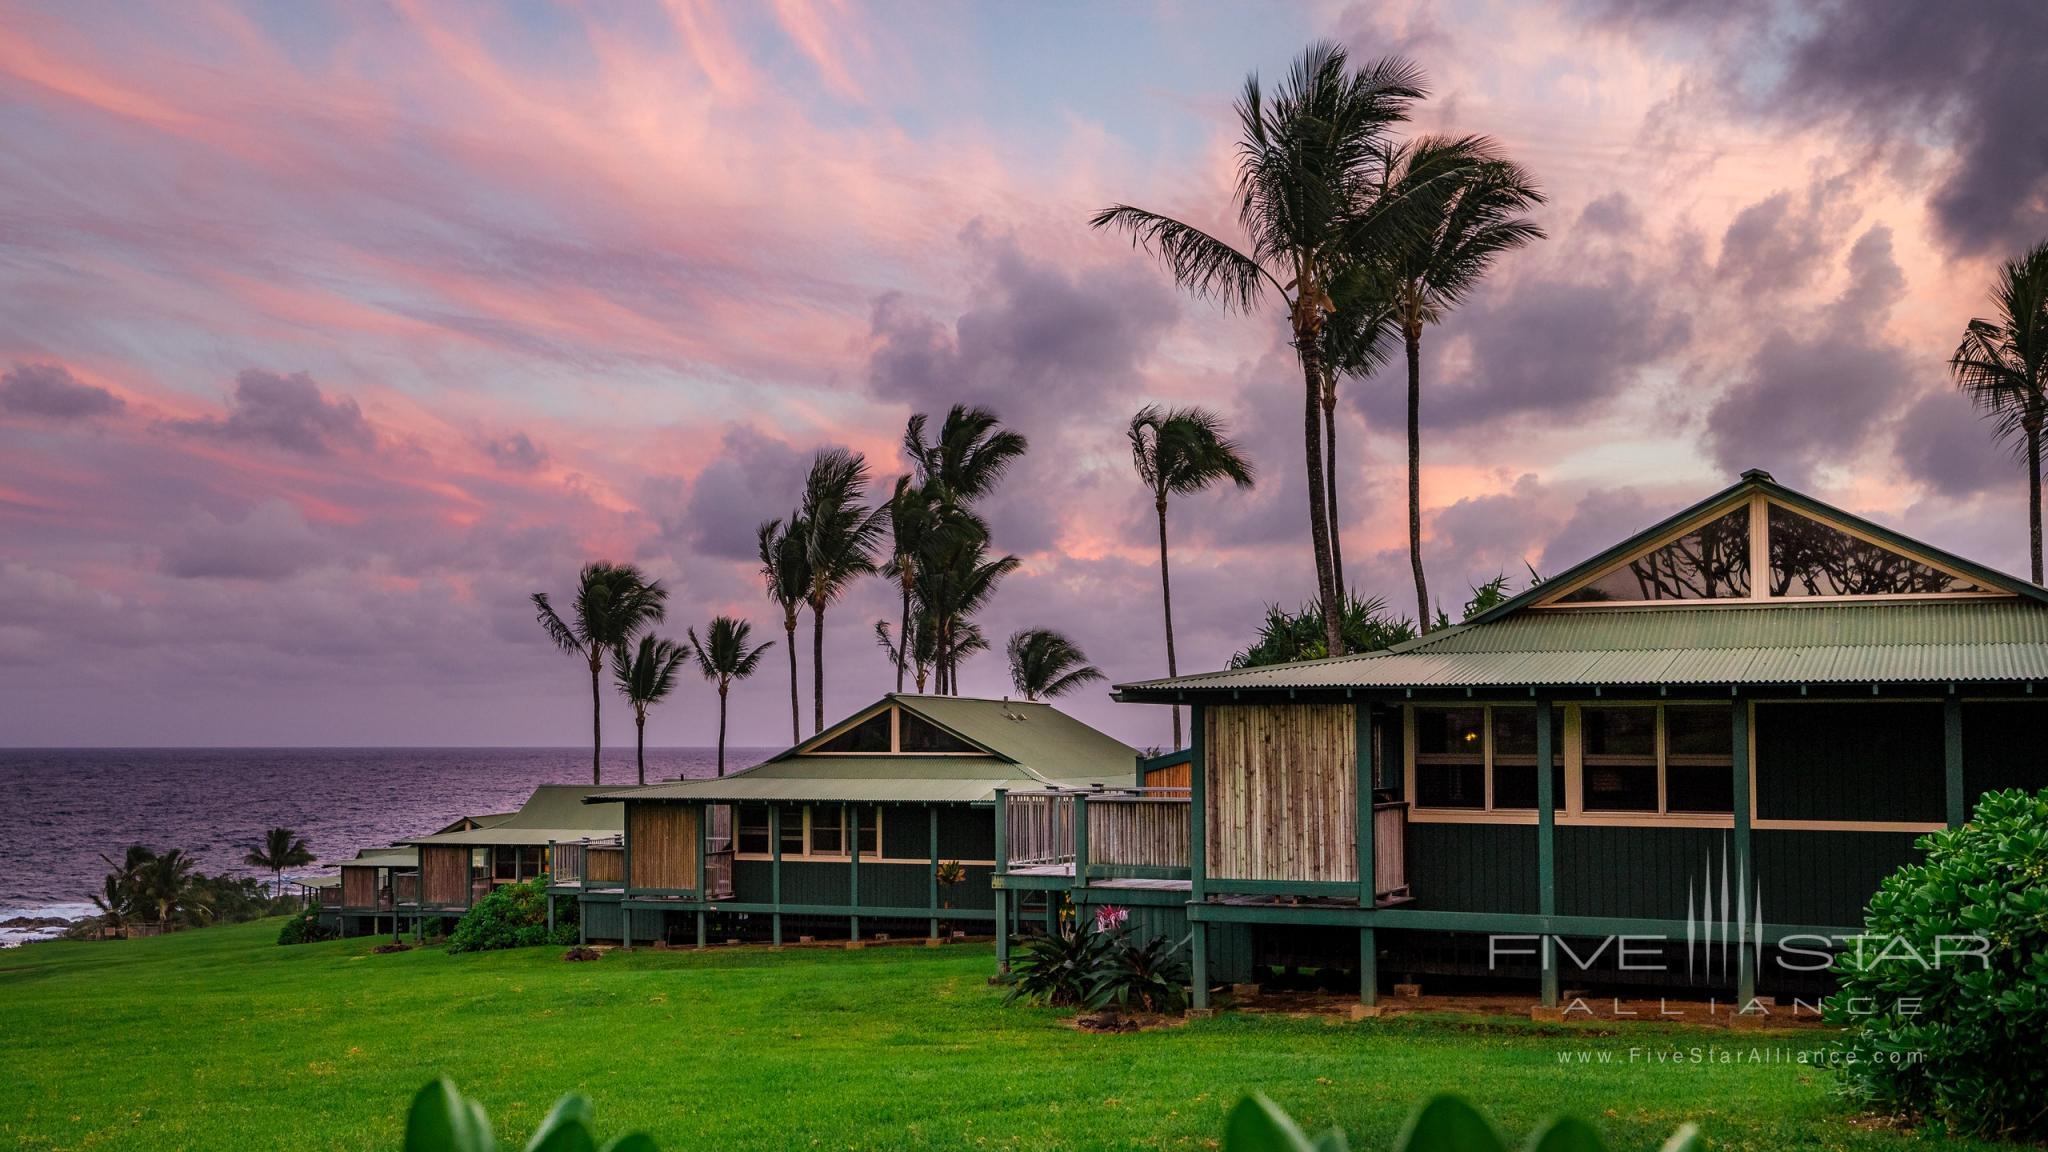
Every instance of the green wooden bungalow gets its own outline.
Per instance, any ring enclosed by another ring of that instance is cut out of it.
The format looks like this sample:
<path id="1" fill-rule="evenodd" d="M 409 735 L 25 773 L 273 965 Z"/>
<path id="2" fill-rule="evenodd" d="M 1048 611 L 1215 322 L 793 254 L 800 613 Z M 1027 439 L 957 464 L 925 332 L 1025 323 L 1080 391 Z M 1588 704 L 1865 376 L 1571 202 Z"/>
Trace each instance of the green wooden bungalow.
<path id="1" fill-rule="evenodd" d="M 403 846 L 417 853 L 413 867 L 393 869 L 396 916 L 422 931 L 427 920 L 458 918 L 495 886 L 531 880 L 549 874 L 553 865 L 550 848 L 553 844 L 615 838 L 622 828 L 617 807 L 586 805 L 585 800 L 614 790 L 589 786 L 548 784 L 539 786 L 517 811 L 505 816 L 408 841 Z"/>
<path id="2" fill-rule="evenodd" d="M 332 883 L 309 884 L 306 894 L 309 903 L 317 904 L 328 927 L 342 935 L 375 934 L 394 924 L 394 904 L 416 899 L 416 881 L 419 857 L 416 848 L 401 844 L 365 848 L 354 857 L 320 864 L 338 869 Z M 437 835 L 488 827 L 509 819 L 512 813 L 460 816 L 437 830 Z"/>
<path id="3" fill-rule="evenodd" d="M 1060 882 L 1080 905 L 1122 903 L 1194 936 L 1198 989 L 1293 965 L 1349 968 L 1370 1003 L 1382 977 L 1449 973 L 1514 981 L 1555 1003 L 1560 989 L 1636 981 L 1749 1000 L 1758 990 L 1799 993 L 1824 951 L 1858 930 L 1862 907 L 1882 877 L 1914 857 L 1917 836 L 1961 823 L 1987 789 L 2048 787 L 2048 592 L 1787 489 L 1755 470 L 1730 487 L 1466 623 L 1381 652 L 1119 685 L 1118 700 L 1188 706 L 1193 716 L 1189 799 L 1007 792 L 1000 802 L 997 889 Z M 1177 857 L 1157 855 L 1172 837 L 1133 835 L 1142 819 L 1171 811 L 1186 849 Z M 1132 874 L 1166 878 L 1177 890 L 1141 893 L 1119 885 Z"/>
<path id="4" fill-rule="evenodd" d="M 1043 703 L 894 693 L 759 765 L 720 778 L 662 783 L 591 798 L 592 806 L 620 812 L 624 834 L 617 858 L 585 854 L 589 869 L 606 869 L 607 879 L 579 875 L 565 852 L 556 891 L 577 897 L 585 938 L 626 942 L 750 939 L 780 943 L 798 937 L 857 940 L 882 934 L 938 938 L 943 930 L 991 929 L 998 912 L 989 882 L 997 851 L 989 813 L 998 789 L 1077 790 L 1132 783 L 1139 762 L 1135 750 Z M 941 863 L 960 863 L 965 877 L 950 887 L 938 883 Z"/>

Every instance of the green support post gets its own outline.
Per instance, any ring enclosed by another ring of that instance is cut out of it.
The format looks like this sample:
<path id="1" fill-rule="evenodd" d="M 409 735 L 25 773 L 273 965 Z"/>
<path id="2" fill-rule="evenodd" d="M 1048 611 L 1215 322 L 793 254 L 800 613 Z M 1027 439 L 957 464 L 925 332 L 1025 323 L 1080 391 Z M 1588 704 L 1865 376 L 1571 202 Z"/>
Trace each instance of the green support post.
<path id="1" fill-rule="evenodd" d="M 555 897 L 551 890 L 553 886 L 553 877 L 552 873 L 556 856 L 556 842 L 551 839 L 547 845 L 548 886 L 550 890 L 547 899 L 547 928 L 549 939 L 552 939 L 555 928 Z"/>
<path id="2" fill-rule="evenodd" d="M 995 949 L 999 975 L 1009 971 L 1009 948 L 1012 932 L 1012 899 L 1006 889 L 997 888 L 994 893 L 995 905 Z M 994 791 L 994 838 L 993 871 L 997 876 L 1007 873 L 1007 790 L 999 788 Z"/>
<path id="3" fill-rule="evenodd" d="M 1952 829 L 1961 827 L 1967 821 L 1967 806 L 1964 776 L 1962 719 L 1960 700 L 1952 694 L 1943 703 L 1944 747 L 1946 778 L 1946 804 L 1947 824 Z"/>
<path id="4" fill-rule="evenodd" d="M 1189 815 L 1190 825 L 1189 854 L 1191 902 L 1200 903 L 1206 900 L 1206 842 L 1205 819 L 1206 763 L 1205 705 L 1195 704 L 1190 707 Z"/>
<path id="5" fill-rule="evenodd" d="M 710 815 L 710 804 L 699 804 L 697 808 L 697 827 L 695 841 L 695 881 L 697 885 L 697 897 L 700 902 L 708 901 L 710 897 L 707 867 L 707 855 L 708 827 Z"/>
<path id="6" fill-rule="evenodd" d="M 859 893 L 859 841 L 858 806 L 841 804 L 843 835 L 848 837 L 850 867 L 849 888 L 849 904 L 854 911 L 850 918 L 850 941 L 860 940 Z"/>
<path id="7" fill-rule="evenodd" d="M 1361 700 L 1355 707 L 1355 843 L 1359 907 L 1372 910 L 1377 904 L 1377 892 L 1374 795 L 1372 784 L 1373 719 L 1369 705 Z M 1376 950 L 1373 928 L 1363 926 L 1360 930 L 1360 998 L 1362 1005 L 1375 1005 L 1377 997 Z"/>
<path id="8" fill-rule="evenodd" d="M 1732 726 L 1733 850 L 1738 889 L 1737 908 L 1746 910 L 1749 906 L 1749 893 L 1754 873 L 1752 865 L 1749 727 L 1749 714 L 1746 700 L 1736 699 L 1732 707 Z M 1755 995 L 1755 961 L 1758 942 L 1749 940 L 1746 923 L 1737 934 L 1739 943 L 1736 997 L 1739 1011 L 1753 1000 Z"/>
<path id="9" fill-rule="evenodd" d="M 1554 753 L 1551 724 L 1551 703 L 1547 693 L 1536 696 L 1537 713 L 1535 758 L 1537 775 L 1539 913 L 1546 918 L 1555 916 L 1557 912 L 1555 862 L 1555 813 L 1556 799 L 1553 772 Z M 1542 936 L 1540 951 L 1542 1005 L 1555 1008 L 1559 1000 L 1559 976 L 1552 935 L 1547 929 Z"/>
<path id="10" fill-rule="evenodd" d="M 774 910 L 771 914 L 772 941 L 773 947 L 780 948 L 783 943 L 782 890 L 782 862 L 781 805 L 771 804 L 769 808 L 769 830 L 771 850 L 771 905 Z"/>
<path id="11" fill-rule="evenodd" d="M 1076 888 L 1086 888 L 1088 883 L 1086 871 L 1088 859 L 1087 799 L 1085 792 L 1074 796 L 1073 811 L 1073 849 L 1074 853 L 1072 886 Z"/>
<path id="12" fill-rule="evenodd" d="M 696 949 L 703 950 L 707 945 L 707 913 L 701 909 L 696 912 Z"/>
<path id="13" fill-rule="evenodd" d="M 1207 1010 L 1210 1006 L 1207 939 L 1207 923 L 1196 920 L 1191 929 L 1191 978 L 1193 983 L 1192 1007 L 1198 1010 Z M 1199 713 L 1200 709 L 1198 704 L 1191 711 Z M 1199 724 L 1194 731 L 1199 732 Z"/>
<path id="14" fill-rule="evenodd" d="M 622 863 L 621 912 L 622 922 L 622 949 L 629 952 L 632 947 L 632 914 L 628 906 L 633 890 L 633 877 L 630 836 L 632 804 L 626 802 L 621 837 Z"/>
<path id="15" fill-rule="evenodd" d="M 928 876 L 931 914 L 929 929 L 930 939 L 939 939 L 939 897 L 938 870 L 941 864 L 940 855 L 938 810 L 935 805 L 927 805 L 929 831 L 930 869 Z"/>

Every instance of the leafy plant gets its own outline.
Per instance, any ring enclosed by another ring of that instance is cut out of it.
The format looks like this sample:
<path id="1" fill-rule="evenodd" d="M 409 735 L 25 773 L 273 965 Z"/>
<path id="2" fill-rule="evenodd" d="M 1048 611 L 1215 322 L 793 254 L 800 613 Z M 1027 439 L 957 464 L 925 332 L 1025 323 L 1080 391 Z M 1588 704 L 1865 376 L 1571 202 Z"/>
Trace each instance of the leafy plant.
<path id="1" fill-rule="evenodd" d="M 1485 1118 L 1461 1097 L 1444 1093 L 1424 1102 L 1409 1119 L 1393 1146 L 1393 1152 L 1506 1152 L 1506 1145 Z M 1224 1152 L 1344 1152 L 1350 1145 L 1341 1130 L 1331 1130 L 1311 1140 L 1283 1109 L 1262 1095 L 1255 1094 L 1240 1101 L 1228 1117 L 1222 1145 Z M 1530 1137 L 1524 1147 L 1532 1152 L 1606 1152 L 1606 1145 L 1591 1125 L 1570 1116 L 1555 1119 Z M 1688 1123 L 1662 1145 L 1662 1152 L 1704 1152 L 1705 1144 L 1696 1128 Z"/>
<path id="2" fill-rule="evenodd" d="M 1008 981 L 1012 985 L 1005 1003 L 1018 1001 L 1053 1006 L 1073 1006 L 1087 1003 L 1094 990 L 1097 974 L 1103 970 L 1116 943 L 1114 935 L 1084 927 L 1077 930 L 1058 932 L 1023 940 L 1013 953 Z"/>
<path id="3" fill-rule="evenodd" d="M 1174 943 L 1159 935 L 1140 942 L 1133 940 L 1127 932 L 1119 931 L 1112 936 L 1113 943 L 1102 967 L 1093 975 L 1087 1003 L 1090 1008 L 1100 1008 L 1113 1003 L 1125 1011 L 1135 1005 L 1149 1012 L 1175 1012 L 1185 1008 L 1190 975 L 1185 953 L 1189 938 Z"/>
<path id="4" fill-rule="evenodd" d="M 576 942 L 576 902 L 564 901 L 560 906 L 553 934 L 547 928 L 547 875 L 519 883 L 499 886 L 477 901 L 458 923 L 447 942 L 448 951 L 457 953 Z"/>
<path id="5" fill-rule="evenodd" d="M 321 923 L 317 909 L 309 907 L 288 919 L 279 931 L 278 945 L 293 945 L 333 939 L 334 933 Z"/>
<path id="6" fill-rule="evenodd" d="M 451 1081 L 441 1077 L 423 1087 L 413 1100 L 407 1121 L 404 1152 L 497 1152 L 498 1146 L 483 1107 L 475 1100 L 462 1096 Z M 600 1145 L 593 1129 L 594 1110 L 586 1097 L 571 1093 L 560 1098 L 526 1145 L 527 1152 L 658 1152 L 658 1146 L 644 1133 L 627 1134 Z"/>
<path id="7" fill-rule="evenodd" d="M 1297 613 L 1289 614 L 1276 603 L 1267 605 L 1266 617 L 1252 646 L 1231 656 L 1231 668 L 1245 668 L 1327 657 L 1328 653 L 1323 614 L 1318 604 L 1304 604 Z M 1349 593 L 1342 598 L 1339 626 L 1347 652 L 1375 652 L 1418 636 L 1414 622 L 1393 616 L 1383 598 L 1361 598 Z"/>
<path id="8" fill-rule="evenodd" d="M 1839 990 L 1825 1005 L 1826 1018 L 1847 1027 L 1838 1068 L 1852 1097 L 1895 1114 L 1938 1119 L 1953 1132 L 2039 1141 L 2048 1134 L 2048 928 L 2048 790 L 2035 794 L 2014 790 L 1984 795 L 1969 824 L 1919 838 L 1925 861 L 1905 866 L 1884 881 L 1866 910 L 1864 937 L 1836 959 Z"/>
<path id="9" fill-rule="evenodd" d="M 1183 953 L 1187 942 L 1172 943 L 1162 936 L 1135 942 L 1126 926 L 1125 910 L 1106 906 L 1074 929 L 1032 938 L 1021 943 L 1013 956 L 1009 978 L 1012 988 L 1005 1002 L 1023 1001 L 1053 1006 L 1080 1006 L 1097 1009 L 1113 1004 L 1126 1010 L 1134 1005 L 1155 1012 L 1174 1012 L 1185 1005 L 1189 972 Z"/>

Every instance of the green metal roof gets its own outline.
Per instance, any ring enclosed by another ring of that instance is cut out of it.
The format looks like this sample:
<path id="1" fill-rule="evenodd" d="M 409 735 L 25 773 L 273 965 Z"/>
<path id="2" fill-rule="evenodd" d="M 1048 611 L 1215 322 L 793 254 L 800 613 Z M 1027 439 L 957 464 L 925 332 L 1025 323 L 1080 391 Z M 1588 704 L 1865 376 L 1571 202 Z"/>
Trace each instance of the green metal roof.
<path id="1" fill-rule="evenodd" d="M 481 846 L 542 844 L 617 834 L 623 831 L 623 810 L 610 805 L 585 805 L 584 800 L 620 790 L 615 787 L 596 787 L 576 785 L 540 785 L 516 813 L 490 826 L 417 838 L 406 842 L 415 846 L 428 844 Z"/>
<path id="2" fill-rule="evenodd" d="M 823 738 L 892 704 L 919 715 L 990 755 L 807 755 L 804 750 L 821 741 L 816 737 L 756 766 L 719 779 L 672 782 L 619 791 L 606 798 L 752 802 L 828 802 L 969 803 L 987 801 L 997 788 L 1079 787 L 1128 784 L 1135 770 L 1136 750 L 1044 703 L 893 693 L 823 732 Z"/>
<path id="3" fill-rule="evenodd" d="M 318 862 L 315 866 L 326 867 L 415 867 L 418 862 L 418 854 L 415 848 L 403 846 L 388 846 L 361 849 L 354 858 Z"/>

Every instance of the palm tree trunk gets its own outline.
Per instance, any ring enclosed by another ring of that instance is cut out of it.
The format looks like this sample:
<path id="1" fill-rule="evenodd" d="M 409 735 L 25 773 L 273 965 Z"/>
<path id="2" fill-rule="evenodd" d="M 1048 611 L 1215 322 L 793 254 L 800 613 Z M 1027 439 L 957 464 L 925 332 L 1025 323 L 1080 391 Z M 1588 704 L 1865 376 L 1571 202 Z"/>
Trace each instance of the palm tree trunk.
<path id="1" fill-rule="evenodd" d="M 797 613 L 792 609 L 785 612 L 786 643 L 789 659 L 789 677 L 792 714 L 792 744 L 800 743 L 800 706 L 798 660 L 796 639 Z"/>
<path id="2" fill-rule="evenodd" d="M 1326 447 L 1324 465 L 1332 573 L 1340 603 L 1347 590 L 1341 547 L 1341 518 L 1338 499 L 1337 434 L 1335 415 L 1336 394 L 1333 369 L 1326 364 L 1323 371 L 1324 381 L 1322 400 L 1324 431 Z"/>
<path id="3" fill-rule="evenodd" d="M 1177 669 L 1171 607 L 1170 578 L 1168 562 L 1167 501 L 1163 494 L 1156 499 L 1161 566 L 1162 594 L 1166 640 L 1166 649 L 1169 677 L 1177 676 Z M 1182 739 L 1181 713 L 1176 705 L 1169 708 L 1172 716 L 1173 750 L 1179 751 Z"/>
<path id="4" fill-rule="evenodd" d="M 644 754 L 644 733 L 645 717 L 644 712 L 636 713 L 636 759 L 638 784 L 644 786 L 646 782 L 645 777 Z"/>
<path id="5" fill-rule="evenodd" d="M 823 665 L 824 607 L 815 600 L 812 604 L 813 618 L 813 652 L 814 668 L 813 672 L 814 706 L 814 736 L 822 731 L 824 710 L 824 676 Z"/>
<path id="6" fill-rule="evenodd" d="M 1332 656 L 1344 654 L 1340 616 L 1336 600 L 1332 570 L 1320 423 L 1321 413 L 1321 355 L 1318 336 L 1313 332 L 1297 332 L 1296 342 L 1304 373 L 1305 387 L 1304 435 L 1311 533 L 1319 599 L 1324 613 L 1326 652 Z"/>
<path id="7" fill-rule="evenodd" d="M 901 582 L 902 606 L 897 641 L 895 689 L 899 694 L 903 691 L 907 655 L 910 646 L 908 620 L 911 602 L 911 578 L 906 567 L 904 576 Z"/>
<path id="8" fill-rule="evenodd" d="M 600 766 L 601 762 L 601 710 L 600 675 L 603 659 L 594 645 L 590 662 L 593 706 L 593 785 L 601 784 Z"/>
<path id="9" fill-rule="evenodd" d="M 1431 619 L 1424 566 L 1421 552 L 1419 411 L 1420 393 L 1419 366 L 1419 326 L 1408 325 L 1404 327 L 1407 374 L 1407 483 L 1409 548 L 1418 606 L 1418 628 L 1424 633 L 1431 629 Z"/>
<path id="10" fill-rule="evenodd" d="M 2037 585 L 2043 584 L 2042 476 L 2042 425 L 2037 420 L 2027 428 L 2028 444 L 2030 540 L 2033 582 Z"/>
<path id="11" fill-rule="evenodd" d="M 719 686 L 720 711 L 717 762 L 717 776 L 721 778 L 724 776 L 725 761 L 724 757 L 727 727 L 727 704 L 728 684 L 722 680 Z"/>

